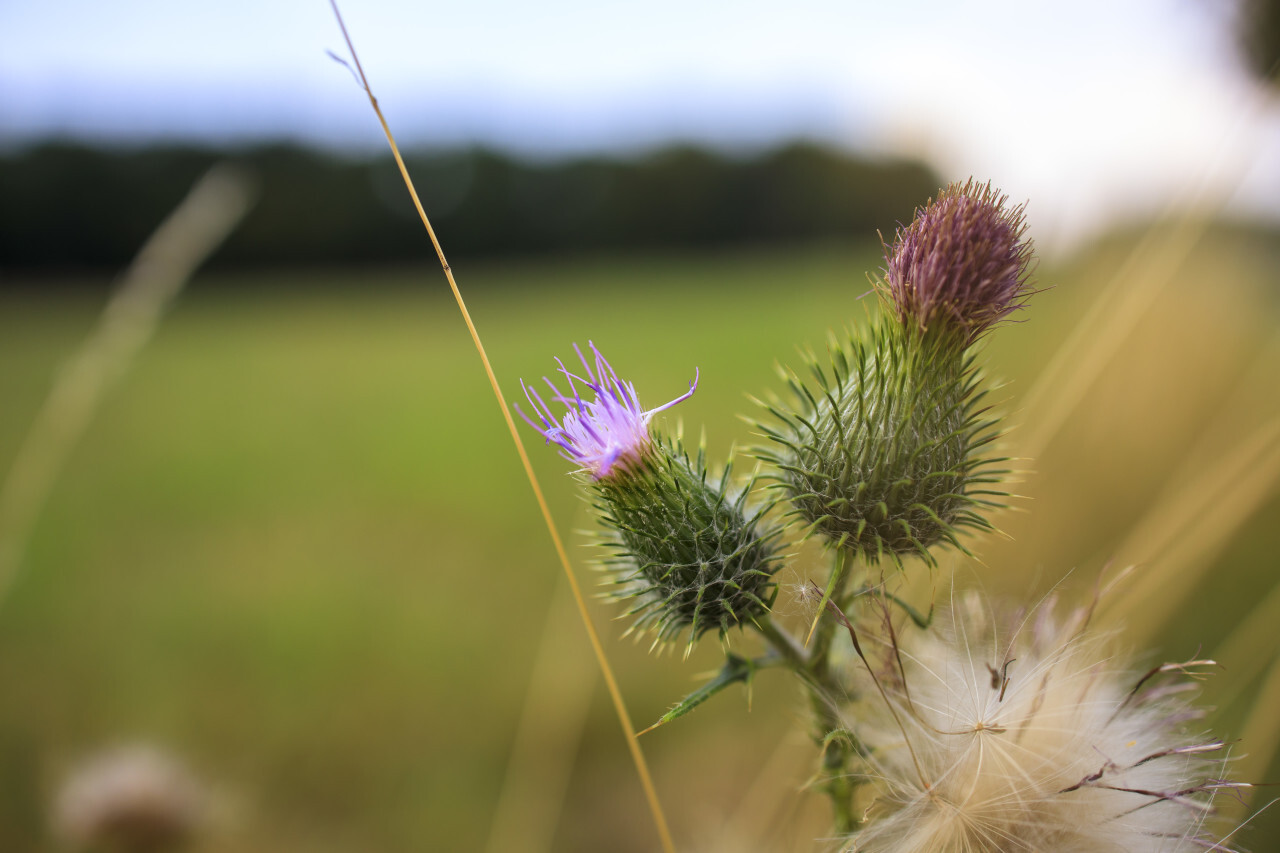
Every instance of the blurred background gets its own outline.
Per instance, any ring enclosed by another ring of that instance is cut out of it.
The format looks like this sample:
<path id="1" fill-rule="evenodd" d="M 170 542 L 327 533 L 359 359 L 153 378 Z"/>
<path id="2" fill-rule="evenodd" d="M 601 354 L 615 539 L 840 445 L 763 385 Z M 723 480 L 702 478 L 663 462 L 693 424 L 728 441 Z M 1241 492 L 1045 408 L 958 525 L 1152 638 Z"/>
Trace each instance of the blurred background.
<path id="1" fill-rule="evenodd" d="M 0 850 L 87 850 L 106 830 L 207 850 L 653 851 L 658 845 L 636 777 L 497 406 L 368 104 L 346 67 L 341 36 L 327 3 L 10 2 L 0 5 L 0 685 Z M 700 368 L 699 392 L 670 417 L 719 459 L 753 442 L 748 396 L 778 389 L 773 367 L 874 311 L 866 275 L 881 266 L 880 241 L 945 182 L 975 176 L 1026 202 L 1045 292 L 985 347 L 996 401 L 1014 425 L 1004 449 L 1021 459 L 1018 509 L 997 519 L 1007 536 L 972 542 L 983 563 L 951 561 L 961 580 L 1024 602 L 1059 584 L 1070 600 L 1088 595 L 1103 568 L 1137 565 L 1102 613 L 1142 665 L 1209 654 L 1226 668 L 1203 684 L 1209 724 L 1242 756 L 1224 775 L 1280 782 L 1280 656 L 1280 105 L 1274 1 L 1144 0 L 1128 3 L 790 3 L 521 4 L 498 0 L 434 7 L 369 0 L 342 8 L 365 69 L 400 143 L 508 396 L 590 338 L 653 406 L 677 395 Z M 792 684 L 765 672 L 749 698 L 736 689 L 643 739 L 681 851 L 829 850 L 820 797 L 803 793 L 815 757 Z M 253 184 L 254 204 L 184 290 L 104 305 L 157 266 L 122 275 L 149 236 L 211 166 L 228 160 Z M 616 607 L 592 605 L 637 724 L 645 726 L 719 664 L 714 641 L 686 660 L 622 640 Z M 591 518 L 563 461 L 525 433 L 554 514 L 587 585 Z M 1280 848 L 1280 809 L 1271 809 L 1232 840 L 1256 851 Z"/>

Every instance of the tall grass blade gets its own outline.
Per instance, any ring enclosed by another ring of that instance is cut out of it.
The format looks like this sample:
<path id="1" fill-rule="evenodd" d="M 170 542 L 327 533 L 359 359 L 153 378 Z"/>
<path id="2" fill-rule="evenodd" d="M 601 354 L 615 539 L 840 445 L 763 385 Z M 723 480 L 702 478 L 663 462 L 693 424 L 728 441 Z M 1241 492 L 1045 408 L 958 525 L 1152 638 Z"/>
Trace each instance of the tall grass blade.
<path id="1" fill-rule="evenodd" d="M 1246 752 L 1234 761 L 1232 771 L 1233 777 L 1244 780 L 1263 780 L 1268 767 L 1280 746 L 1280 714 L 1276 713 L 1280 705 L 1280 655 L 1276 655 L 1267 673 L 1242 730 L 1241 741 L 1245 746 Z M 1238 802 L 1229 801 L 1225 810 L 1229 816 L 1242 813 L 1248 802 L 1246 788 Z"/>
<path id="2" fill-rule="evenodd" d="M 504 781 L 490 824 L 486 853 L 546 853 L 551 852 L 558 818 L 561 813 L 596 680 L 584 650 L 573 631 L 574 609 L 567 585 L 562 581 L 556 588 L 546 614 L 545 623 L 530 676 L 530 682 L 510 752 Z"/>
<path id="3" fill-rule="evenodd" d="M 1177 220 L 1167 232 L 1153 227 L 1143 236 L 1103 292 L 1104 296 L 1096 300 L 1065 342 L 1059 347 L 1022 402 L 1023 415 L 1018 454 L 1033 460 L 1041 456 L 1121 347 L 1129 338 L 1133 329 L 1169 283 L 1206 232 L 1210 219 L 1210 210 L 1200 214 L 1189 214 Z"/>
<path id="4" fill-rule="evenodd" d="M 1224 665 L 1224 671 L 1215 676 L 1216 687 L 1214 695 L 1220 708 L 1230 708 L 1248 686 L 1280 653 L 1276 640 L 1276 626 L 1280 624 L 1280 584 L 1277 584 L 1248 614 L 1219 645 L 1211 657 Z"/>
<path id="5" fill-rule="evenodd" d="M 154 333 L 164 311 L 180 291 L 197 267 L 218 247 L 252 205 L 253 191 L 250 179 L 232 167 L 219 164 L 206 173 L 149 238 L 122 276 L 93 330 L 61 370 L 18 451 L 0 490 L 0 606 L 20 573 L 28 538 L 67 458 L 86 429 L 107 391 L 127 370 Z"/>
<path id="6" fill-rule="evenodd" d="M 1248 178 L 1249 158 L 1232 154 L 1230 144 L 1238 141 L 1244 130 L 1270 107 L 1265 91 L 1248 95 L 1235 121 L 1222 129 L 1215 155 L 1207 159 L 1197 179 L 1188 181 L 1179 197 L 1166 209 L 1183 213 L 1166 217 L 1167 227 L 1151 226 L 1098 299 L 1067 340 L 1058 349 L 1023 401 L 1023 430 L 1018 454 L 1035 460 L 1040 457 L 1127 338 L 1132 328 L 1173 278 L 1178 267 L 1185 261 L 1240 183 Z"/>
<path id="7" fill-rule="evenodd" d="M 1215 467 L 1153 507 L 1117 551 L 1119 559 L 1154 563 L 1148 571 L 1140 572 L 1124 590 L 1102 605 L 1107 616 L 1121 616 L 1135 637 L 1148 637 L 1171 618 L 1212 565 L 1212 555 L 1247 521 L 1273 491 L 1280 478 L 1280 418 L 1264 424 Z"/>
<path id="8" fill-rule="evenodd" d="M 626 705 L 589 612 L 579 583 L 573 571 L 565 548 L 506 401 L 446 257 L 418 195 L 393 135 L 368 82 L 335 0 L 329 0 L 354 63 L 359 83 L 367 96 L 383 131 L 404 183 L 435 250 L 453 295 L 482 363 L 546 525 L 607 687 L 640 779 L 664 851 L 674 853 L 674 844 Z"/>

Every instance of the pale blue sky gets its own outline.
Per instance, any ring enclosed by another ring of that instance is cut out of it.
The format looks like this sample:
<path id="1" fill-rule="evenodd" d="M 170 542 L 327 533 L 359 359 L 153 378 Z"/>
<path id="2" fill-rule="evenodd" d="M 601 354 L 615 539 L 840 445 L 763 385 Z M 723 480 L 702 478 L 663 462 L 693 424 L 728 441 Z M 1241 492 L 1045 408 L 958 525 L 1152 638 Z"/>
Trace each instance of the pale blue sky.
<path id="1" fill-rule="evenodd" d="M 393 125 L 406 142 L 484 141 L 540 154 L 606 149 L 633 150 L 680 138 L 748 149 L 802 134 L 888 154 L 923 154 L 949 177 L 989 177 L 1018 199 L 1030 199 L 1041 238 L 1079 238 L 1104 220 L 1162 206 L 1203 183 L 1240 209 L 1280 217 L 1280 107 L 1261 98 L 1234 66 L 1219 0 L 1076 0 L 1072 3 L 975 0 L 968 2 L 793 0 L 787 3 L 652 0 L 621 2 L 475 0 L 450 4 L 349 0 L 342 7 L 366 68 Z M 343 47 L 326 0 L 114 0 L 0 0 L 0 141 L 24 140 L 55 132 L 122 141 L 163 137 L 218 141 L 287 136 L 334 147 L 379 150 L 379 129 L 347 73 L 323 53 Z"/>

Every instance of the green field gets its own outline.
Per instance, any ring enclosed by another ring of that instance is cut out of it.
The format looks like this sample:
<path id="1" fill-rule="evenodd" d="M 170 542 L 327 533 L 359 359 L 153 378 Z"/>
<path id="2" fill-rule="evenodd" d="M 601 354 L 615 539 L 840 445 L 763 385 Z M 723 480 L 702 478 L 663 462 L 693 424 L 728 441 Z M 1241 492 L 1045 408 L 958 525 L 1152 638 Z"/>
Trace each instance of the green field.
<path id="1" fill-rule="evenodd" d="M 217 822 L 199 849 L 253 851 L 484 850 L 560 570 L 484 375 L 438 268 L 194 280 L 75 448 L 29 542 L 23 571 L 0 605 L 0 849 L 53 850 L 47 811 L 52 792 L 80 756 L 121 740 L 158 742 L 184 758 L 215 791 Z M 1267 241 L 1216 232 L 1171 266 L 1172 279 L 1124 330 L 1115 353 L 1041 456 L 1023 463 L 1020 510 L 998 520 L 1013 540 L 974 542 L 988 566 L 962 568 L 995 594 L 1034 595 L 1068 575 L 1067 595 L 1082 594 L 1109 560 L 1149 562 L 1171 553 L 1196 572 L 1169 620 L 1133 612 L 1144 662 L 1212 652 L 1276 584 L 1280 502 L 1270 481 L 1256 498 L 1228 490 L 1197 503 L 1194 485 L 1280 413 L 1280 261 Z M 699 368 L 699 392 L 675 412 L 693 441 L 704 431 L 713 459 L 753 442 L 748 395 L 779 388 L 772 366 L 875 310 L 864 272 L 879 265 L 875 246 L 861 252 L 814 250 L 454 267 L 505 392 L 551 371 L 573 342 L 595 341 L 652 406 L 678 395 Z M 797 694 L 781 676 L 761 676 L 749 711 L 740 690 L 643 739 L 682 850 L 739 850 L 727 821 L 771 851 L 822 849 L 823 804 L 802 793 L 811 747 L 782 733 L 798 728 Z M 522 772 L 556 809 L 540 815 L 557 851 L 649 851 L 657 844 L 613 714 L 598 686 L 583 719 L 573 702 L 532 721 L 540 754 Z M 1122 239 L 1065 263 L 1043 263 L 1032 307 L 988 346 L 989 372 L 1004 383 L 993 397 L 1021 424 L 1007 439 L 1012 451 L 1040 411 L 1021 408 L 1043 367 L 1098 301 L 1119 303 L 1130 281 L 1114 278 L 1135 243 Z M 62 362 L 94 324 L 100 300 L 17 291 L 0 298 L 0 472 L 6 469 Z M 623 640 L 609 604 L 596 602 L 596 615 L 637 723 L 647 724 L 717 662 L 713 640 L 687 661 Z M 563 460 L 524 431 L 554 514 L 589 585 L 588 513 Z M 1251 709 L 1259 673 L 1276 657 L 1272 646 L 1204 687 L 1229 740 Z M 576 617 L 551 621 L 553 696 L 589 688 L 595 671 Z M 1263 819 L 1242 846 L 1271 850 L 1280 821 Z M 1142 529 L 1149 510 L 1189 502 L 1191 515 Z M 1135 276 L 1151 275 L 1172 249 L 1157 244 Z M 561 810 L 554 780 L 571 769 Z"/>

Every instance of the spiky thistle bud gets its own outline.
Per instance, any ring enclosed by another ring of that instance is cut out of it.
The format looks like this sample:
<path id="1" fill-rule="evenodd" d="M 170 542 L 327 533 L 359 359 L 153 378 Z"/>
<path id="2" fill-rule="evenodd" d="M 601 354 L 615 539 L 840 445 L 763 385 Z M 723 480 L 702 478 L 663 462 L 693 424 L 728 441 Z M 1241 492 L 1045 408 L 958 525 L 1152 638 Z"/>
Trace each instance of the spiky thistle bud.
<path id="1" fill-rule="evenodd" d="M 937 198 L 918 211 L 910 226 L 898 229 L 893 245 L 886 248 L 885 278 L 878 285 L 902 324 L 944 333 L 970 345 L 993 325 L 1023 305 L 1030 292 L 1029 280 L 1033 246 L 1025 237 L 1024 205 L 1008 208 L 1006 197 L 988 183 L 980 186 L 972 179 L 963 184 L 953 183 L 941 191 Z"/>
<path id="2" fill-rule="evenodd" d="M 762 431 L 782 448 L 763 450 L 760 455 L 780 468 L 778 478 L 794 507 L 794 513 L 835 544 L 874 562 L 885 556 L 896 561 L 911 553 L 933 563 L 930 548 L 942 542 L 963 548 L 958 537 L 961 527 L 989 528 L 980 511 L 995 493 L 983 486 L 996 482 L 998 473 L 977 452 L 992 439 L 993 422 L 984 418 L 978 377 L 969 359 L 953 357 L 914 330 L 883 322 L 872 329 L 869 343 L 833 344 L 830 372 L 814 362 L 810 365 L 815 384 L 811 388 L 792 373 L 786 378 L 795 394 L 794 410 L 778 404 L 769 407 L 781 424 L 760 424 Z"/>
<path id="3" fill-rule="evenodd" d="M 1222 780 L 1224 743 L 1187 729 L 1202 714 L 1187 700 L 1191 679 L 1212 661 L 1167 664 L 1143 674 L 1119 666 L 1104 637 L 1088 629 L 1089 613 L 1081 608 L 1059 621 L 1047 603 L 1036 614 L 996 617 L 977 595 L 959 596 L 941 629 L 901 636 L 887 629 L 881 643 L 864 639 L 863 648 L 883 650 L 857 676 L 865 685 L 864 700 L 849 709 L 848 726 L 865 755 L 865 826 L 845 849 L 862 853 L 961 853 L 982 849 L 1013 853 L 1173 853 L 1226 848 L 1210 837 L 1204 824 L 1216 792 L 1248 786 Z M 873 671 L 879 689 L 865 684 Z"/>
<path id="4" fill-rule="evenodd" d="M 957 535 L 963 527 L 989 528 L 982 509 L 998 505 L 996 460 L 983 458 L 979 452 L 994 438 L 996 422 L 983 417 L 981 382 L 967 349 L 982 333 L 1026 299 L 1030 244 L 1023 241 L 1022 209 L 1005 210 L 1002 195 L 971 182 L 946 188 L 900 235 L 888 255 L 888 280 L 877 284 L 892 314 L 871 329 L 869 342 L 833 343 L 830 371 L 811 363 L 815 384 L 811 388 L 792 373 L 786 377 L 796 395 L 793 409 L 779 403 L 769 408 L 782 424 L 760 426 L 782 448 L 762 454 L 780 469 L 780 480 L 799 517 L 832 542 L 872 561 L 915 554 L 932 564 L 931 547 L 944 543 L 963 548 Z"/>
<path id="5" fill-rule="evenodd" d="M 688 398 L 696 388 L 697 376 L 687 393 L 656 409 L 643 410 L 633 384 L 622 380 L 592 343 L 594 365 L 577 349 L 584 375 L 573 374 L 560 362 L 560 371 L 571 391 L 566 396 L 547 378 L 551 401 L 567 407 L 559 419 L 535 389 L 525 386 L 526 397 L 539 419 L 524 418 L 550 443 L 555 443 L 588 477 L 613 556 L 605 564 L 613 575 L 616 596 L 635 599 L 633 630 L 652 631 L 656 644 L 687 631 L 689 646 L 706 631 L 714 629 L 723 634 L 769 610 L 777 589 L 772 578 L 778 567 L 777 532 L 763 519 L 766 507 L 748 508 L 750 486 L 734 491 L 727 464 L 718 479 L 711 482 L 702 452 L 692 460 L 679 444 L 652 434 L 652 415 Z"/>

